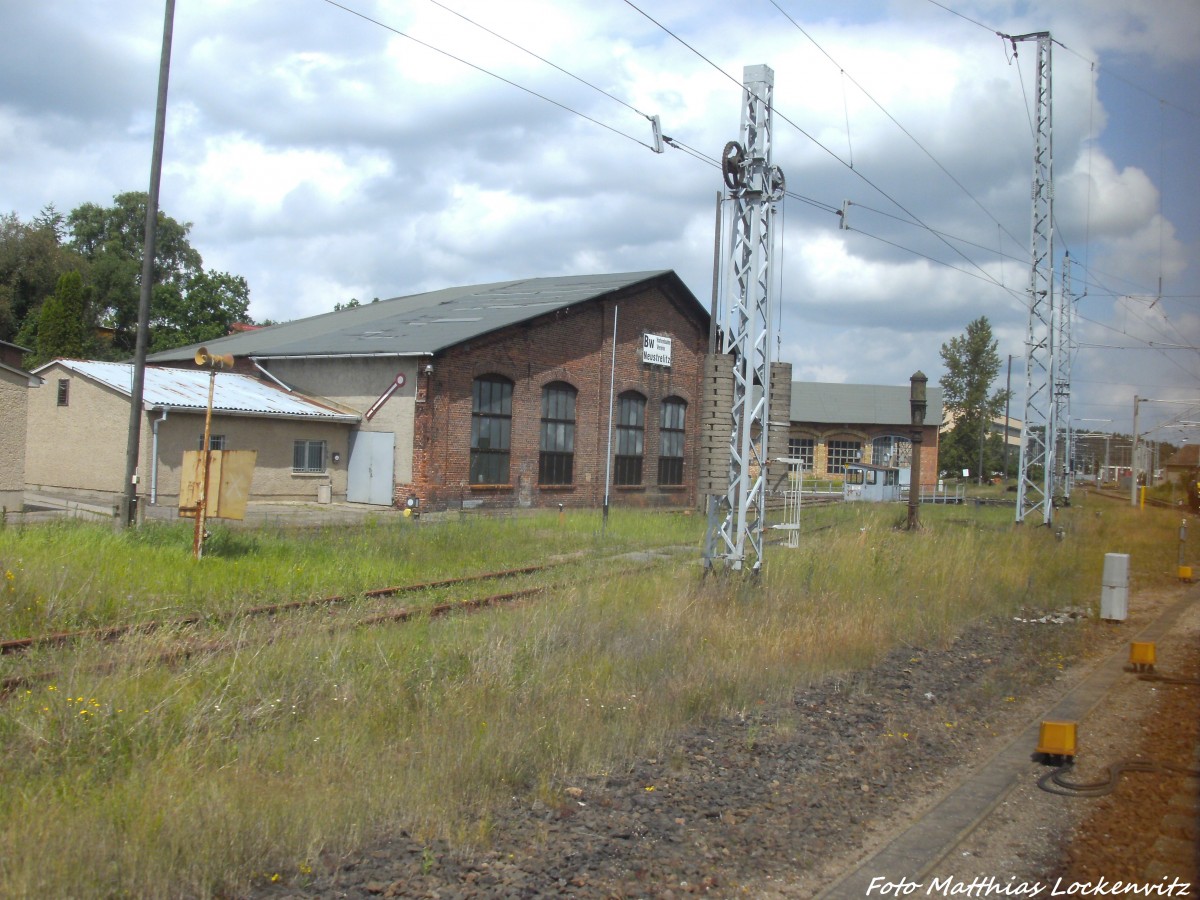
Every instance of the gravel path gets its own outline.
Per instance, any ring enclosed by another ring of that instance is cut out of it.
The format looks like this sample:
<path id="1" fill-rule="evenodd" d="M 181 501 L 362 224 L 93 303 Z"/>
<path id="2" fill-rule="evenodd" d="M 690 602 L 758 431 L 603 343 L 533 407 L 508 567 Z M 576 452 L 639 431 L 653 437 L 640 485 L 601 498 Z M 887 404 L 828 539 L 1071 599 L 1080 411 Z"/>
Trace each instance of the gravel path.
<path id="1" fill-rule="evenodd" d="M 1029 611 L 1018 619 L 979 621 L 948 647 L 903 647 L 888 653 L 872 670 L 833 677 L 797 691 L 791 704 L 761 707 L 693 730 L 621 772 L 575 779 L 559 786 L 555 803 L 518 798 L 497 816 L 494 845 L 467 854 L 440 842 L 424 845 L 403 832 L 328 871 L 314 873 L 307 885 L 257 885 L 247 898 L 502 898 L 507 897 L 668 898 L 702 894 L 713 897 L 809 897 L 930 805 L 943 788 L 1028 723 L 1054 694 L 1083 675 L 1086 663 L 1121 646 L 1138 622 L 1116 628 L 1085 620 L 1075 611 Z M 982 871 L 1002 879 L 1042 876 L 1079 862 L 1066 853 L 1072 832 L 1089 810 L 1021 788 L 969 839 L 975 842 L 962 858 L 946 861 L 945 876 Z M 1140 605 L 1143 622 L 1170 599 L 1170 595 Z M 1041 805 L 1035 821 L 1023 821 L 1025 811 Z"/>

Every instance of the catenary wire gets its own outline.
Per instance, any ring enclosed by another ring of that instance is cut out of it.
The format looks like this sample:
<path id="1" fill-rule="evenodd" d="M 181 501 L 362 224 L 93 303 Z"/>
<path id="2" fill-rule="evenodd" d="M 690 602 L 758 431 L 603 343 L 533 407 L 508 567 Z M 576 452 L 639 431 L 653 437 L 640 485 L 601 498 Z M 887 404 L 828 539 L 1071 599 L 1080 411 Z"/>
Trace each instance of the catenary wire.
<path id="1" fill-rule="evenodd" d="M 910 211 L 898 200 L 858 169 L 852 167 L 834 151 L 828 147 L 776 107 L 772 107 L 772 111 L 815 145 L 915 221 L 924 224 L 920 217 Z M 643 10 L 630 0 L 623 0 L 627 5 L 705 62 L 716 71 L 744 91 L 744 86 L 735 78 L 690 44 Z M 979 271 L 981 278 L 1004 290 L 1008 289 L 988 273 L 977 263 L 947 241 L 941 239 L 945 245 L 966 262 Z"/>
<path id="2" fill-rule="evenodd" d="M 775 0 L 770 0 L 771 4 L 815 47 L 837 68 L 844 79 L 848 79 L 866 97 L 941 171 L 990 219 L 1018 246 L 1022 245 L 1022 241 L 1012 234 L 1000 221 L 939 159 L 875 97 L 856 79 L 844 69 L 820 43 Z M 849 121 L 847 112 L 847 137 L 849 143 Z M 853 169 L 852 158 L 849 167 Z"/>
<path id="3" fill-rule="evenodd" d="M 321 0 L 327 4 L 406 39 L 410 40 L 426 48 L 496 79 L 594 124 L 637 144 L 653 151 L 653 147 L 646 143 L 609 125 L 490 70 L 404 32 L 394 27 L 334 0 Z"/>

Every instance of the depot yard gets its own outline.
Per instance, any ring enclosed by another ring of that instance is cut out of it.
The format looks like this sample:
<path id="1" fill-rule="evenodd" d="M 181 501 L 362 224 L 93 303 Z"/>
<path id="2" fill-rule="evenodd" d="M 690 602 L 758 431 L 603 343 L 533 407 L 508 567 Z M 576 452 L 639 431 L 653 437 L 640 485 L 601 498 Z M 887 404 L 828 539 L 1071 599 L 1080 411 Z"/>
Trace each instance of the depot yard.
<path id="1" fill-rule="evenodd" d="M 7 896 L 213 896 L 273 881 L 301 883 L 316 869 L 398 830 L 453 845 L 486 847 L 494 838 L 495 812 L 515 796 L 552 801 L 569 778 L 625 768 L 687 727 L 791 696 L 800 687 L 832 673 L 868 668 L 899 644 L 943 646 L 970 624 L 992 616 L 1098 605 L 1104 553 L 1129 553 L 1135 587 L 1176 582 L 1178 515 L 1081 496 L 1075 507 L 1057 512 L 1061 538 L 1042 526 L 1013 526 L 1011 507 L 923 507 L 920 533 L 900 531 L 905 511 L 898 505 L 842 505 L 806 510 L 799 550 L 770 545 L 760 578 L 734 572 L 704 577 L 699 561 L 703 516 L 615 511 L 602 533 L 598 513 L 543 514 L 315 529 L 216 530 L 202 561 L 193 560 L 188 526 L 154 526 L 127 533 L 72 523 L 0 529 L 2 639 L 149 623 L 110 639 L 83 637 L 0 657 L 0 676 L 7 686 L 0 735 L 6 789 L 0 796 L 0 894 Z M 364 597 L 372 589 L 539 565 L 557 563 L 542 571 L 394 597 Z M 531 592 L 511 602 L 434 618 L 418 611 L 505 589 L 514 578 Z M 329 600 L 267 615 L 242 615 L 267 603 Z M 419 613 L 401 622 L 380 614 L 399 606 Z M 1074 633 L 1085 642 L 1094 615 Z"/>

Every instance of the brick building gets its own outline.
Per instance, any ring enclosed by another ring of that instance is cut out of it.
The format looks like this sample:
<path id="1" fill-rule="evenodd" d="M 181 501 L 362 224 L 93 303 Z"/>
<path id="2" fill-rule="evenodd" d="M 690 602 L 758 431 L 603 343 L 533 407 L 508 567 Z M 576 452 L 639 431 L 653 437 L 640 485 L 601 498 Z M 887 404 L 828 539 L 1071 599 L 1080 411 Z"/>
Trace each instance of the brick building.
<path id="1" fill-rule="evenodd" d="M 376 302 L 227 337 L 207 344 L 210 353 L 234 355 L 235 369 L 359 414 L 359 423 L 340 438 L 297 440 L 292 475 L 296 498 L 328 496 L 353 502 L 412 505 L 425 509 L 496 507 L 597 506 L 604 502 L 606 481 L 612 505 L 688 507 L 696 505 L 699 398 L 709 314 L 672 270 L 620 274 L 530 279 L 454 288 Z M 161 365 L 191 367 L 195 347 L 154 354 L 149 361 Z"/>
<path id="2" fill-rule="evenodd" d="M 856 463 L 899 468 L 901 485 L 910 485 L 912 440 L 910 386 L 863 385 L 805 382 L 793 382 L 791 387 L 788 455 L 803 460 L 803 468 L 817 478 L 841 479 L 846 465 Z M 921 471 L 918 484 L 928 486 L 936 485 L 938 480 L 938 438 L 943 416 L 942 388 L 931 384 L 927 389 L 927 405 L 922 434 Z"/>

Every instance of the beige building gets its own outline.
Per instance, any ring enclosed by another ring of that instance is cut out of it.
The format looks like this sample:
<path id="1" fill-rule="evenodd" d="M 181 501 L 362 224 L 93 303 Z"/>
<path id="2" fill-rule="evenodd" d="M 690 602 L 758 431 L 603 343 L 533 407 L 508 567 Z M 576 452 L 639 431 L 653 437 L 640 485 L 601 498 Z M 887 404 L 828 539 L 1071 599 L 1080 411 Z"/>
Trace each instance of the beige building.
<path id="1" fill-rule="evenodd" d="M 24 475 L 26 464 L 26 431 L 25 426 L 30 390 L 41 382 L 39 378 L 15 366 L 0 361 L 0 509 L 18 511 L 23 507 Z"/>
<path id="2" fill-rule="evenodd" d="M 128 364 L 58 359 L 36 370 L 44 385 L 31 395 L 27 413 L 25 484 L 30 491 L 108 501 L 123 493 L 133 367 Z M 360 416 L 327 402 L 284 390 L 266 381 L 228 372 L 216 372 L 213 378 L 213 410 L 209 443 L 213 449 L 258 451 L 251 493 L 256 500 L 320 500 L 345 490 L 345 467 L 337 464 L 348 455 L 350 430 Z M 145 377 L 138 494 L 152 505 L 177 505 L 184 451 L 202 449 L 211 372 L 147 366 Z"/>

